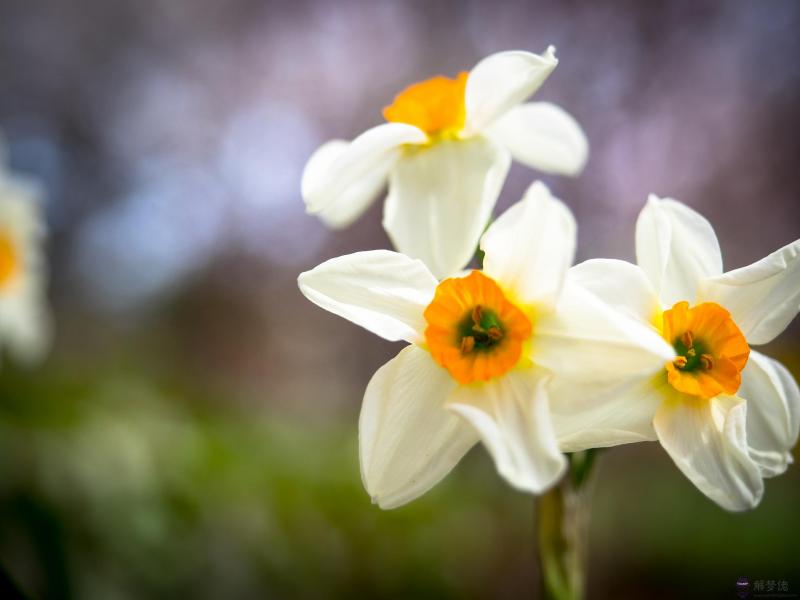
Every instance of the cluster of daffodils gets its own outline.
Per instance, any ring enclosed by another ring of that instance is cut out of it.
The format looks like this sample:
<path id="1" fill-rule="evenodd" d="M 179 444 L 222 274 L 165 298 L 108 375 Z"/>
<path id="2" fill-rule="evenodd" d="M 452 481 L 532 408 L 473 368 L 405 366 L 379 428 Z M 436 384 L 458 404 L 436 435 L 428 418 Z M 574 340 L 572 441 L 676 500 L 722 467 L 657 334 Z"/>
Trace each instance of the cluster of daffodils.
<path id="1" fill-rule="evenodd" d="M 30 363 L 41 358 L 48 345 L 50 337 L 50 322 L 44 299 L 44 260 L 41 254 L 44 231 L 37 200 L 38 192 L 32 184 L 13 175 L 4 169 L 2 148 L 0 145 L 0 350 L 7 349 L 19 362 Z"/>
<path id="2" fill-rule="evenodd" d="M 520 104 L 537 89 L 557 64 L 551 47 L 543 56 L 508 51 L 489 57 L 455 79 L 439 77 L 408 87 L 383 113 L 389 123 L 367 131 L 352 142 L 332 141 L 319 148 L 310 159 L 301 185 L 308 209 L 336 227 L 351 222 L 389 181 L 383 224 L 400 253 L 377 249 L 332 259 L 299 276 L 300 291 L 312 302 L 389 340 L 409 343 L 374 375 L 367 387 L 358 424 L 362 480 L 374 502 L 388 509 L 415 499 L 441 480 L 478 440 L 492 455 L 498 473 L 516 489 L 539 494 L 558 482 L 568 466 L 563 453 L 640 441 L 659 441 L 682 472 L 707 496 L 728 510 L 745 510 L 760 502 L 764 479 L 785 471 L 800 428 L 800 389 L 783 365 L 749 348 L 774 339 L 800 311 L 800 239 L 750 266 L 723 274 L 720 249 L 710 223 L 682 203 L 651 197 L 638 220 L 636 234 L 637 265 L 615 260 L 592 260 L 573 267 L 577 228 L 570 210 L 539 181 L 483 233 L 512 157 L 542 170 L 572 175 L 581 169 L 588 153 L 585 137 L 573 119 L 552 104 Z M 483 254 L 482 270 L 463 271 L 478 245 Z"/>

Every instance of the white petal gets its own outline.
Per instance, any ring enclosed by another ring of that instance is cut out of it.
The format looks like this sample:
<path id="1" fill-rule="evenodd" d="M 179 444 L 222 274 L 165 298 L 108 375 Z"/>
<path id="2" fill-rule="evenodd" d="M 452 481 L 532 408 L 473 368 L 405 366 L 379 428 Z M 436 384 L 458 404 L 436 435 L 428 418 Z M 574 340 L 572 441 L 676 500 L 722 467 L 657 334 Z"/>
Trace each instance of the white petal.
<path id="1" fill-rule="evenodd" d="M 408 150 L 398 161 L 390 176 L 389 194 L 385 205 L 384 226 L 397 249 L 407 255 L 422 259 L 436 276 L 442 278 L 450 276 L 465 266 L 474 254 L 481 234 L 489 219 L 510 165 L 510 157 L 508 152 L 489 140 L 479 137 L 461 141 L 441 141 L 429 147 Z"/>
<path id="2" fill-rule="evenodd" d="M 441 480 L 476 442 L 479 437 L 468 424 L 445 408 L 446 398 L 456 384 L 447 372 L 433 361 L 428 352 L 412 345 L 407 347 L 375 373 L 366 390 L 359 421 L 359 439 L 362 480 L 373 501 L 385 509 L 397 507 L 410 501 L 421 495 Z"/>
<path id="3" fill-rule="evenodd" d="M 438 282 L 421 262 L 388 250 L 375 250 L 356 253 L 331 259 L 300 275 L 298 281 L 301 292 L 310 300 L 319 306 L 357 324 L 390 341 L 405 340 L 411 342 L 423 340 L 426 324 L 423 314 L 425 309 L 432 299 Z"/>
<path id="4" fill-rule="evenodd" d="M 800 311 L 800 239 L 753 264 L 706 280 L 701 287 L 702 299 L 717 302 L 731 312 L 734 319 L 751 344 L 763 344 L 769 342 L 782 332 Z"/>
<path id="5" fill-rule="evenodd" d="M 395 162 L 387 159 L 387 165 L 381 165 L 350 185 L 330 204 L 317 214 L 327 226 L 336 229 L 346 227 L 358 218 L 369 206 L 385 185 L 387 180 L 389 167 Z M 330 170 L 335 161 L 343 155 L 349 147 L 349 142 L 342 140 L 332 140 L 319 147 L 310 158 L 305 168 L 301 185 L 304 199 L 309 197 L 309 188 L 313 188 L 313 183 L 323 179 Z"/>
<path id="6" fill-rule="evenodd" d="M 718 242 L 712 227 L 706 219 L 686 205 L 671 199 L 660 199 L 652 194 L 639 216 L 636 227 L 636 246 L 637 262 L 647 274 L 666 308 L 680 301 L 695 302 L 700 282 L 706 278 L 722 274 L 722 260 Z"/>
<path id="7" fill-rule="evenodd" d="M 530 356 L 534 362 L 549 369 L 558 375 L 581 381 L 594 381 L 608 383 L 620 382 L 625 378 L 633 376 L 644 377 L 663 369 L 664 363 L 675 358 L 674 350 L 647 322 L 632 318 L 610 306 L 601 299 L 577 284 L 568 276 L 564 289 L 555 313 L 537 314 L 534 318 L 534 334 Z"/>
<path id="8" fill-rule="evenodd" d="M 544 184 L 537 181 L 532 184 L 521 201 L 512 206 L 493 223 L 481 239 L 481 248 L 485 253 L 483 267 L 487 274 L 501 283 L 505 290 L 513 290 L 515 296 L 524 302 L 552 306 L 557 300 L 566 273 L 573 261 L 576 242 L 576 224 L 570 210 L 559 200 L 552 196 Z"/>
<path id="9" fill-rule="evenodd" d="M 349 202 L 356 205 L 349 210 L 354 213 L 364 209 L 381 187 L 376 182 L 383 182 L 397 158 L 404 144 L 421 144 L 427 142 L 427 135 L 416 127 L 401 123 L 386 123 L 368 130 L 343 148 L 339 139 L 322 145 L 310 158 L 304 170 L 301 185 L 302 195 L 309 213 L 319 213 L 334 205 L 339 205 L 338 210 L 343 212 L 342 202 Z"/>
<path id="10" fill-rule="evenodd" d="M 43 359 L 52 342 L 53 334 L 53 321 L 44 299 L 44 285 L 42 272 L 29 275 L 25 284 L 21 286 L 12 294 L 0 299 L 0 347 L 7 345 L 9 351 L 17 361 L 26 365 L 35 365 Z"/>
<path id="11" fill-rule="evenodd" d="M 559 106 L 546 102 L 524 104 L 512 108 L 492 125 L 488 134 L 508 149 L 514 159 L 530 167 L 546 172 L 574 176 L 582 171 L 588 157 L 588 141 L 584 132 L 576 120 Z"/>
<path id="12" fill-rule="evenodd" d="M 755 507 L 760 501 L 763 491 L 763 483 L 758 466 L 749 456 L 745 431 L 746 415 L 746 403 L 739 398 L 728 396 L 719 396 L 709 401 L 700 401 L 686 396 L 664 403 L 656 415 L 654 425 L 661 443 L 681 471 L 707 496 L 729 511 L 741 511 Z"/>
<path id="13" fill-rule="evenodd" d="M 747 437 L 751 456 L 761 467 L 763 476 L 769 477 L 781 474 L 792 461 L 791 450 L 797 442 L 800 425 L 800 391 L 796 382 L 790 373 L 780 363 L 757 352 L 751 351 L 748 362 L 742 373 L 742 384 L 737 394 L 747 401 Z"/>
<path id="14" fill-rule="evenodd" d="M 477 64 L 470 72 L 465 89 L 466 121 L 465 134 L 470 135 L 481 131 L 511 108 L 523 102 L 540 87 L 557 65 L 558 61 L 555 56 L 555 48 L 551 45 L 542 56 L 522 51 L 505 51 L 488 56 Z"/>
<path id="15" fill-rule="evenodd" d="M 572 267 L 569 272 L 569 279 L 589 291 L 615 309 L 630 317 L 653 324 L 661 309 L 660 301 L 644 271 L 638 266 L 625 261 L 610 259 L 592 259 Z"/>
<path id="16" fill-rule="evenodd" d="M 582 299 L 581 295 L 571 301 L 575 309 L 581 306 L 603 310 L 604 303 L 622 318 L 621 328 L 627 328 L 633 322 L 656 355 L 643 374 L 623 375 L 618 374 L 606 381 L 579 382 L 567 377 L 556 377 L 551 390 L 551 409 L 554 423 L 562 450 L 571 451 L 656 439 L 652 420 L 666 392 L 667 383 L 663 368 L 664 363 L 675 352 L 650 326 L 660 309 L 659 302 L 648 279 L 639 267 L 623 261 L 599 259 L 587 261 L 570 269 L 568 276 L 570 282 L 603 302 L 598 307 Z M 601 371 L 613 364 L 609 358 L 620 351 L 609 346 L 605 352 L 600 347 L 589 357 L 592 363 L 576 365 L 579 370 L 593 367 Z M 600 313 L 593 316 L 603 327 L 612 324 Z M 560 362 L 552 365 L 557 368 L 570 360 L 567 347 Z M 624 339 L 635 340 L 637 333 L 631 332 Z M 591 329 L 582 327 L 583 333 L 590 333 Z"/>
<path id="17" fill-rule="evenodd" d="M 541 493 L 556 483 L 565 471 L 566 462 L 557 445 L 549 414 L 546 386 L 547 377 L 535 369 L 514 370 L 499 378 L 481 385 L 459 386 L 451 395 L 448 407 L 468 420 L 478 432 L 494 460 L 499 473 L 513 486 L 520 490 L 536 493 Z"/>
<path id="18" fill-rule="evenodd" d="M 562 451 L 570 452 L 642 441 L 652 441 L 657 439 L 652 421 L 667 392 L 668 384 L 663 370 L 648 377 L 635 377 L 607 385 L 571 381 L 566 378 L 555 378 L 550 390 L 550 406 L 554 426 Z"/>

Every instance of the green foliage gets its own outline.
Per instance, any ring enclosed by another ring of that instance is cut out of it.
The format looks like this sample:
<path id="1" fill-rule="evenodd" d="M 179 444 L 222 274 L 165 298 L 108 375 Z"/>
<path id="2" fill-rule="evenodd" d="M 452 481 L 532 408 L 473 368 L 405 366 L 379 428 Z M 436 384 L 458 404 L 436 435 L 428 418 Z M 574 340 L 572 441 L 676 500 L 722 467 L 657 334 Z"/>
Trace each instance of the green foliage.
<path id="1" fill-rule="evenodd" d="M 56 598 L 431 597 L 515 597 L 534 594 L 533 500 L 502 483 L 482 447 L 473 451 L 441 485 L 410 505 L 388 512 L 371 505 L 361 485 L 357 457 L 357 406 L 337 419 L 316 420 L 217 397 L 189 382 L 166 378 L 156 370 L 116 357 L 87 371 L 74 365 L 49 365 L 45 375 L 2 371 L 0 384 L 0 562 L 31 596 Z M 791 526 L 800 495 L 796 472 L 769 481 L 765 501 L 756 511 L 737 515 L 725 513 L 696 491 L 655 444 L 639 444 L 571 457 L 573 477 L 579 477 L 597 457 L 589 487 L 592 498 L 589 594 L 635 597 L 655 583 L 686 598 L 699 590 L 729 589 L 733 572 L 778 577 L 791 571 L 800 546 Z"/>

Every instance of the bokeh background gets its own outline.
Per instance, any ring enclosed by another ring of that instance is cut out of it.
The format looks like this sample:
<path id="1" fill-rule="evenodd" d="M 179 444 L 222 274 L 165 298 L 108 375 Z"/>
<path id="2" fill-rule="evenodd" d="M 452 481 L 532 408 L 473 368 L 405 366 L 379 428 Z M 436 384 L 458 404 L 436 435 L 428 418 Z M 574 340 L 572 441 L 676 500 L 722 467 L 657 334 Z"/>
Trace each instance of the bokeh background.
<path id="1" fill-rule="evenodd" d="M 308 597 L 529 597 L 535 594 L 532 499 L 502 484 L 480 446 L 434 491 L 404 508 L 386 513 L 371 505 L 359 482 L 356 424 L 361 395 L 371 374 L 399 349 L 311 305 L 296 291 L 296 275 L 325 259 L 353 251 L 389 246 L 380 224 L 380 202 L 345 233 L 330 232 L 304 212 L 298 186 L 304 161 L 317 145 L 332 137 L 350 138 L 381 121 L 380 109 L 410 82 L 467 69 L 494 50 L 557 47 L 561 63 L 536 97 L 560 103 L 584 125 L 592 146 L 588 167 L 580 179 L 544 178 L 578 216 L 580 260 L 598 256 L 632 259 L 634 221 L 649 191 L 680 198 L 709 217 L 717 228 L 728 269 L 743 266 L 800 236 L 800 4 L 793 0 L 708 2 L 364 2 L 215 0 L 0 0 L 0 121 L 13 169 L 45 185 L 51 269 L 50 297 L 58 328 L 53 351 L 41 367 L 24 370 L 4 360 L 0 374 L 0 565 L 32 597 L 98 599 Z M 733 597 L 736 578 L 787 580 L 792 593 L 800 592 L 799 469 L 769 482 L 762 506 L 748 514 L 728 515 L 697 492 L 653 443 L 602 452 L 594 484 L 589 595 L 593 598 Z M 798 322 L 766 349 L 800 376 Z M 537 174 L 515 164 L 497 209 L 517 200 Z"/>

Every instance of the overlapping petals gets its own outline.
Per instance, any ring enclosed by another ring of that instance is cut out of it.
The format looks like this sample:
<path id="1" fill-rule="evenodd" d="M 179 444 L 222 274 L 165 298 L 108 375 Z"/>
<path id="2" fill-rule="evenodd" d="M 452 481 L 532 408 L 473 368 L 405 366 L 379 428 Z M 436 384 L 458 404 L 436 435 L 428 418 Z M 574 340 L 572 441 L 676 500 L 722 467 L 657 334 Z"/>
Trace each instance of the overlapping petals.
<path id="1" fill-rule="evenodd" d="M 604 301 L 569 281 L 554 312 L 542 315 L 536 322 L 537 342 L 531 349 L 531 356 L 534 361 L 571 380 L 601 383 L 616 382 L 625 377 L 648 375 L 663 367 L 664 362 L 674 357 L 674 350 L 646 324 L 636 322 L 610 308 Z"/>
<path id="2" fill-rule="evenodd" d="M 797 441 L 800 424 L 800 390 L 789 372 L 779 363 L 751 350 L 748 345 L 769 342 L 798 314 L 800 293 L 799 242 L 794 242 L 750 266 L 723 274 L 718 241 L 708 221 L 678 201 L 651 196 L 637 223 L 636 248 L 639 266 L 608 260 L 592 260 L 571 269 L 569 279 L 625 316 L 637 318 L 681 348 L 681 356 L 665 364 L 665 372 L 595 388 L 593 393 L 579 386 L 556 385 L 550 394 L 561 399 L 553 408 L 553 419 L 562 449 L 576 449 L 657 438 L 676 464 L 702 492 L 728 510 L 745 510 L 759 503 L 763 490 L 762 478 L 780 474 L 791 461 L 790 450 Z M 695 339 L 699 345 L 696 354 L 687 354 Z"/>
<path id="3" fill-rule="evenodd" d="M 555 54 L 555 48 L 551 45 L 542 56 L 528 52 L 520 51 L 507 51 L 494 54 L 480 61 L 472 70 L 467 81 L 465 93 L 466 115 L 466 134 L 473 135 L 482 131 L 510 109 L 523 102 L 537 91 L 558 64 Z"/>
<path id="4" fill-rule="evenodd" d="M 393 122 L 372 128 L 349 143 L 338 139 L 322 145 L 310 158 L 303 173 L 302 192 L 308 213 L 316 214 L 331 227 L 345 227 L 363 213 L 388 182 L 383 225 L 396 248 L 404 254 L 424 261 L 438 278 L 455 274 L 468 263 L 492 212 L 508 172 L 512 155 L 524 164 L 548 172 L 574 176 L 582 170 L 589 152 L 586 138 L 577 122 L 559 107 L 548 103 L 521 104 L 540 87 L 558 63 L 552 46 L 542 55 L 519 51 L 500 52 L 486 58 L 456 80 L 439 77 L 409 87 L 384 112 Z"/>
<path id="5" fill-rule="evenodd" d="M 402 161 L 398 162 L 390 177 L 389 193 L 385 205 L 383 224 L 395 247 L 409 256 L 423 260 L 433 273 L 440 277 L 454 274 L 468 263 L 475 251 L 476 244 L 490 217 L 510 165 L 510 157 L 507 151 L 493 142 L 482 137 L 463 141 L 444 141 L 429 147 L 407 150 Z"/>
<path id="6" fill-rule="evenodd" d="M 374 501 L 386 508 L 397 506 L 419 496 L 442 478 L 478 438 L 486 445 L 501 476 L 518 489 L 538 494 L 556 483 L 566 466 L 550 414 L 556 400 L 549 390 L 562 375 L 578 383 L 618 380 L 631 373 L 652 373 L 674 354 L 671 347 L 644 325 L 626 318 L 565 278 L 575 247 L 575 223 L 567 208 L 541 184 L 534 184 L 521 202 L 510 209 L 489 228 L 482 241 L 486 268 L 479 276 L 501 291 L 519 318 L 529 339 L 512 341 L 525 350 L 515 354 L 515 364 L 503 362 L 506 356 L 499 347 L 497 369 L 488 371 L 489 377 L 463 382 L 440 363 L 450 361 L 433 353 L 432 339 L 422 337 L 426 314 L 436 315 L 436 343 L 453 344 L 452 352 L 472 352 L 477 338 L 447 340 L 446 329 L 451 326 L 455 335 L 464 327 L 482 337 L 483 352 L 492 352 L 488 328 L 493 329 L 500 345 L 516 331 L 498 301 L 476 301 L 476 307 L 464 305 L 465 314 L 442 314 L 431 309 L 439 295 L 446 298 L 462 289 L 449 280 L 439 285 L 421 262 L 389 251 L 364 252 L 330 260 L 299 277 L 300 290 L 313 302 L 390 340 L 404 339 L 413 343 L 374 375 L 365 395 L 360 424 L 360 454 L 364 484 Z M 482 304 L 495 322 L 507 329 L 483 324 Z"/>
<path id="7" fill-rule="evenodd" d="M 376 372 L 366 390 L 359 420 L 360 461 L 363 484 L 374 502 L 386 509 L 401 505 L 424 493 L 448 473 L 478 439 L 476 431 L 455 414 L 443 409 L 444 399 L 454 392 L 456 384 L 446 371 L 432 361 L 426 351 L 415 345 L 409 345 Z"/>
<path id="8" fill-rule="evenodd" d="M 553 197 L 547 187 L 539 181 L 529 187 L 522 201 L 514 205 L 496 220 L 481 239 L 480 246 L 485 254 L 483 263 L 486 274 L 502 282 L 514 296 L 525 303 L 551 308 L 559 297 L 564 278 L 569 267 L 573 262 L 576 242 L 576 226 L 574 218 L 568 208 L 561 202 Z"/>
<path id="9" fill-rule="evenodd" d="M 643 441 L 654 441 L 658 439 L 652 424 L 653 417 L 663 401 L 663 395 L 668 392 L 668 383 L 660 371 L 648 377 L 631 377 L 609 382 L 584 382 L 561 378 L 557 379 L 551 389 L 551 395 L 555 400 L 551 405 L 553 423 L 562 451 L 571 452 Z"/>
<path id="10" fill-rule="evenodd" d="M 763 477 L 781 475 L 792 461 L 791 450 L 797 442 L 800 425 L 800 392 L 797 383 L 785 367 L 778 362 L 755 351 L 751 351 L 750 358 L 742 374 L 742 384 L 738 395 L 747 401 L 747 439 L 751 456 L 761 468 Z"/>
<path id="11" fill-rule="evenodd" d="M 566 469 L 566 461 L 560 450 L 551 424 L 546 386 L 549 377 L 542 371 L 531 368 L 512 371 L 509 375 L 492 381 L 480 387 L 470 386 L 459 386 L 452 391 L 448 400 L 448 408 L 466 419 L 479 433 L 494 460 L 499 473 L 513 486 L 521 490 L 533 493 L 541 493 L 559 479 Z"/>
<path id="12" fill-rule="evenodd" d="M 428 136 L 420 129 L 404 123 L 387 123 L 368 130 L 351 142 L 343 145 L 340 139 L 322 145 L 310 158 L 303 173 L 301 188 L 308 212 L 312 214 L 322 212 L 349 200 L 364 209 L 374 197 L 364 193 L 374 189 L 363 190 L 364 180 L 384 182 L 400 154 L 402 146 L 408 144 L 425 144 Z"/>
<path id="13" fill-rule="evenodd" d="M 729 311 L 751 344 L 764 344 L 770 342 L 786 328 L 800 310 L 800 239 L 776 251 L 754 264 L 706 279 L 701 285 L 703 298 L 724 305 Z"/>
<path id="14" fill-rule="evenodd" d="M 758 466 L 749 455 L 746 433 L 747 404 L 741 399 L 733 396 L 721 395 L 706 402 L 688 401 L 684 398 L 669 399 L 660 406 L 653 423 L 661 444 L 681 471 L 705 494 L 724 508 L 731 511 L 739 511 L 752 508 L 758 504 L 763 494 L 763 483 Z"/>
<path id="15" fill-rule="evenodd" d="M 664 306 L 669 307 L 680 301 L 689 301 L 692 305 L 697 298 L 698 286 L 702 279 L 722 274 L 722 261 L 720 248 L 713 229 L 706 219 L 686 206 L 672 199 L 660 199 L 652 194 L 637 220 L 636 233 L 636 254 L 638 263 L 648 276 Z"/>

